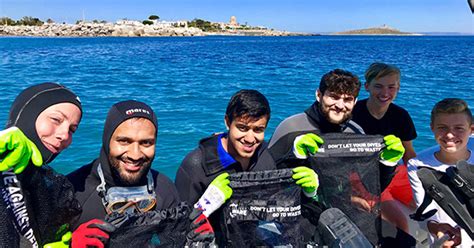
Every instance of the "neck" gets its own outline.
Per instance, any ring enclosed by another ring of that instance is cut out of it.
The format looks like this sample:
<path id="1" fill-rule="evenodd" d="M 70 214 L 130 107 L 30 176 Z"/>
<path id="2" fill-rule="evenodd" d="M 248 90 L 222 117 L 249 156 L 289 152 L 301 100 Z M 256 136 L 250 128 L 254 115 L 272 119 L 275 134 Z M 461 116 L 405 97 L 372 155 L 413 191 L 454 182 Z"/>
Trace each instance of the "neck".
<path id="1" fill-rule="evenodd" d="M 471 154 L 472 153 L 468 150 L 466 149 L 457 152 L 451 153 L 445 152 L 442 150 L 439 151 L 435 153 L 435 158 L 439 161 L 445 164 L 452 165 L 456 164 L 458 161 L 463 160 L 468 160 Z"/>
<path id="2" fill-rule="evenodd" d="M 236 161 L 240 163 L 242 170 L 245 171 L 247 170 L 250 163 L 250 158 L 243 158 L 240 156 L 239 156 L 237 152 L 234 148 L 228 141 L 228 140 L 227 136 L 225 136 L 221 138 L 221 142 L 223 147 L 225 151 L 231 155 Z"/>
<path id="3" fill-rule="evenodd" d="M 371 98 L 369 98 L 366 103 L 367 108 L 370 114 L 375 118 L 379 120 L 380 119 L 384 116 L 388 109 L 389 105 L 383 106 L 382 107 L 376 104 L 375 103 Z"/>

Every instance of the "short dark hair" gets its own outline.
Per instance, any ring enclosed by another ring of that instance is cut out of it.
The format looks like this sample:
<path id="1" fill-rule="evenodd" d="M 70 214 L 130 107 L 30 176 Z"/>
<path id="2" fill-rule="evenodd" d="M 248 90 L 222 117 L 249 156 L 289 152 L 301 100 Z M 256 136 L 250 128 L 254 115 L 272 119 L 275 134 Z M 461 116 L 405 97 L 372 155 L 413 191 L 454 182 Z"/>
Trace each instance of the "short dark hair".
<path id="1" fill-rule="evenodd" d="M 267 122 L 270 118 L 270 108 L 269 103 L 265 96 L 256 90 L 248 90 L 244 89 L 237 92 L 232 96 L 227 106 L 226 112 L 226 116 L 230 123 L 237 117 L 244 118 L 259 119 L 263 117 L 267 117 Z"/>
<path id="2" fill-rule="evenodd" d="M 326 91 L 333 92 L 337 94 L 344 94 L 351 95 L 357 98 L 360 90 L 361 84 L 357 76 L 348 71 L 340 69 L 335 69 L 325 74 L 321 79 L 319 87 L 319 90 L 323 96 Z"/>
<path id="3" fill-rule="evenodd" d="M 473 118 L 472 113 L 467 104 L 464 100 L 457 98 L 446 98 L 436 103 L 431 112 L 431 123 L 433 123 L 436 117 L 440 114 L 457 114 L 459 113 L 464 114 L 468 117 L 468 121 L 470 125 L 472 124 L 473 120 Z"/>

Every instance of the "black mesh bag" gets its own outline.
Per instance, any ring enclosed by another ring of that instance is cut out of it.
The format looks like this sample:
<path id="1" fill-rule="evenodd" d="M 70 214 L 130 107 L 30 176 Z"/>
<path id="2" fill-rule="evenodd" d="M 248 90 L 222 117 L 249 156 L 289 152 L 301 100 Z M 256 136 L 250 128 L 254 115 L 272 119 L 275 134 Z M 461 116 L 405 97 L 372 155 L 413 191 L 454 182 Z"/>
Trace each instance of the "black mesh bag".
<path id="1" fill-rule="evenodd" d="M 381 192 L 379 162 L 379 154 L 384 145 L 383 136 L 337 133 L 328 133 L 321 136 L 324 141 L 317 153 L 309 158 L 312 167 L 318 175 L 320 183 L 318 194 L 321 200 L 326 207 L 331 207 L 338 208 L 352 220 L 360 229 L 363 233 L 374 245 L 379 243 L 381 231 L 380 212 L 380 196 Z"/>
<path id="2" fill-rule="evenodd" d="M 191 210 L 189 206 L 183 202 L 178 207 L 157 211 L 151 211 L 139 214 L 119 214 L 115 213 L 106 217 L 105 221 L 109 222 L 115 226 L 116 230 L 110 234 L 110 238 L 107 247 L 135 248 L 140 247 L 172 247 L 181 248 L 185 246 L 186 242 L 186 235 L 189 230 L 190 223 L 189 216 Z"/>
<path id="3" fill-rule="evenodd" d="M 230 186 L 233 190 L 232 196 L 223 206 L 221 227 L 225 234 L 226 238 L 226 242 L 225 247 L 266 247 L 285 246 L 299 247 L 303 245 L 300 224 L 302 220 L 301 211 L 301 188 L 297 186 L 292 178 L 292 171 L 289 169 L 267 171 L 235 173 L 230 175 Z"/>
<path id="4" fill-rule="evenodd" d="M 38 245 L 41 246 L 45 244 L 61 240 L 62 235 L 69 230 L 70 225 L 75 221 L 81 212 L 81 208 L 79 203 L 74 197 L 74 189 L 72 185 L 65 176 L 57 173 L 50 167 L 45 165 L 39 168 L 31 165 L 21 174 L 17 175 L 13 175 L 6 172 L 2 173 L 3 180 L 2 191 L 3 199 L 2 208 L 7 207 L 8 218 L 10 222 L 9 226 L 15 226 L 16 230 L 23 236 L 22 241 L 29 240 L 32 246 Z M 17 179 L 16 183 L 14 180 L 15 176 Z M 15 239 L 14 243 L 19 242 Z"/>

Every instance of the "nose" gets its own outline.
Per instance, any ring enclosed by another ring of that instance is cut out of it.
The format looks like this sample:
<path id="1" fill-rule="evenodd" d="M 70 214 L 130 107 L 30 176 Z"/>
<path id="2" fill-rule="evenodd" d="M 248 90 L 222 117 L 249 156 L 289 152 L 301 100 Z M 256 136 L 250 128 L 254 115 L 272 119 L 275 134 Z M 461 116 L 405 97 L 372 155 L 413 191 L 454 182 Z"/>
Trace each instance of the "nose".
<path id="1" fill-rule="evenodd" d="M 454 138 L 455 134 L 454 136 L 454 130 L 449 129 L 446 134 L 447 137 L 450 138 Z"/>
<path id="2" fill-rule="evenodd" d="M 244 141 L 247 143 L 255 143 L 256 139 L 253 131 L 251 130 L 250 130 L 245 134 L 244 139 Z"/>
<path id="3" fill-rule="evenodd" d="M 134 160 L 138 160 L 142 158 L 143 156 L 143 154 L 138 143 L 139 142 L 133 142 L 133 143 L 129 145 L 129 148 L 127 152 L 127 156 L 131 159 Z"/>
<path id="4" fill-rule="evenodd" d="M 69 132 L 69 126 L 67 125 L 60 125 L 57 130 L 56 134 L 56 138 L 62 142 L 67 141 L 69 140 L 71 136 Z"/>
<path id="5" fill-rule="evenodd" d="M 339 100 L 336 100 L 334 105 L 336 105 L 334 106 L 340 109 L 343 109 L 345 105 L 344 104 L 344 100 L 342 99 L 337 99 Z"/>

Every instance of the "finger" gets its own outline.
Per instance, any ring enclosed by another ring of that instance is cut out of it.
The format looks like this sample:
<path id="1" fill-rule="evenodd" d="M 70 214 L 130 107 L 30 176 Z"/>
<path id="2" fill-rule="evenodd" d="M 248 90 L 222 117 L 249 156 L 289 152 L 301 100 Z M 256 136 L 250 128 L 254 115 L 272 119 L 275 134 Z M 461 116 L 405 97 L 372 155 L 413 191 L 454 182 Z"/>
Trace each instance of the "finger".
<path id="1" fill-rule="evenodd" d="M 34 143 L 30 141 L 29 142 L 29 146 L 31 147 L 32 151 L 32 153 L 31 160 L 35 166 L 41 166 L 43 163 L 43 161 L 41 153 Z"/>
<path id="2" fill-rule="evenodd" d="M 223 173 L 216 177 L 217 180 L 222 180 L 226 179 L 229 175 L 228 173 Z"/>
<path id="3" fill-rule="evenodd" d="M 97 228 L 104 231 L 108 233 L 114 232 L 116 228 L 115 227 L 115 226 L 110 223 L 106 222 L 102 222 L 104 223 L 93 223 L 89 225 L 88 226 L 88 227 Z"/>
<path id="4" fill-rule="evenodd" d="M 304 177 L 300 179 L 296 182 L 297 185 L 301 185 L 303 184 L 312 182 L 314 180 L 310 177 Z"/>
<path id="5" fill-rule="evenodd" d="M 294 172 L 292 173 L 297 173 L 307 171 L 312 169 L 309 168 L 304 166 L 301 166 L 297 167 L 292 170 Z"/>
<path id="6" fill-rule="evenodd" d="M 317 143 L 313 140 L 309 139 L 307 140 L 303 140 L 301 146 L 306 149 L 312 154 L 314 154 L 318 149 L 319 148 Z"/>
<path id="7" fill-rule="evenodd" d="M 18 165 L 24 157 L 25 156 L 26 156 L 28 151 L 28 147 L 26 146 L 21 145 L 19 146 L 11 147 L 9 154 L 7 155 L 3 161 L 9 168 L 14 167 Z M 29 160 L 29 156 L 27 159 Z"/>
<path id="8" fill-rule="evenodd" d="M 101 241 L 97 238 L 92 238 L 86 237 L 84 240 L 84 242 L 80 242 L 79 244 L 81 248 L 83 244 L 84 246 L 82 247 L 88 247 L 90 246 L 98 248 L 104 248 L 104 245 L 102 241 Z"/>
<path id="9" fill-rule="evenodd" d="M 299 172 L 295 174 L 292 175 L 292 178 L 296 180 L 297 180 L 304 177 L 308 175 L 308 173 L 304 171 L 303 172 Z"/>
<path id="10" fill-rule="evenodd" d="M 109 234 L 99 228 L 93 227 L 91 228 L 87 228 L 86 233 L 85 231 L 85 235 L 86 237 L 95 238 L 103 238 L 107 239 L 109 238 Z"/>
<path id="11" fill-rule="evenodd" d="M 319 136 L 313 133 L 308 134 L 309 137 L 316 142 L 320 144 L 323 144 L 324 143 L 323 139 Z"/>

